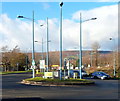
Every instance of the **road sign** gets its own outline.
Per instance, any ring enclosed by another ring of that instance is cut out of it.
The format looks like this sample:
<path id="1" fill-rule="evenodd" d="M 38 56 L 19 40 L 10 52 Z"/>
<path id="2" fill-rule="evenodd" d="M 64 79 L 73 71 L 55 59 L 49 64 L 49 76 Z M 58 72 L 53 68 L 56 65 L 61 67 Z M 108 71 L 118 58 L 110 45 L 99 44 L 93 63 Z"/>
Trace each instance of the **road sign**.
<path id="1" fill-rule="evenodd" d="M 45 60 L 40 60 L 40 69 L 45 69 Z"/>
<path id="2" fill-rule="evenodd" d="M 35 61 L 33 59 L 32 61 L 32 65 L 34 66 L 35 65 Z"/>
<path id="3" fill-rule="evenodd" d="M 53 75 L 53 72 L 45 72 L 44 75 L 45 78 L 50 78 L 51 77 L 52 79 Z"/>
<path id="4" fill-rule="evenodd" d="M 36 66 L 34 65 L 32 65 L 30 69 L 36 69 Z"/>

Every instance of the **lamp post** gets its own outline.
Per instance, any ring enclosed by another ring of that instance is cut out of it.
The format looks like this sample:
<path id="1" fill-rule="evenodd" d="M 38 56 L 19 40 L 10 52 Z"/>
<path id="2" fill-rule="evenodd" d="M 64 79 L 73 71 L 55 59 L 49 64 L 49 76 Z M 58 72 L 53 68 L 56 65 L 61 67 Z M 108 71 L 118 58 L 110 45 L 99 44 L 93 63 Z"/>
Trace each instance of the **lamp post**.
<path id="1" fill-rule="evenodd" d="M 49 39 L 49 35 L 48 31 L 49 33 L 48 28 L 48 16 L 47 18 L 47 22 L 46 20 L 47 26 L 46 30 L 47 32 L 47 40 L 46 38 L 47 46 L 47 53 L 46 57 L 47 63 L 46 61 L 47 67 L 47 71 L 48 73 L 49 61 L 49 41 L 50 43 Z M 42 38 L 42 60 L 43 58 L 43 43 L 44 43 Z M 39 25 L 42 26 L 44 25 Z"/>
<path id="2" fill-rule="evenodd" d="M 113 47 L 114 45 L 113 49 L 114 47 L 113 52 L 113 67 L 114 69 L 113 74 L 115 78 L 116 76 L 116 68 L 115 64 L 116 66 L 115 61 L 116 63 L 115 56 L 115 39 L 111 38 L 108 39 L 113 41 Z"/>
<path id="3" fill-rule="evenodd" d="M 42 60 L 44 60 L 44 56 L 43 49 L 44 49 L 43 46 L 45 45 L 42 44 L 47 43 L 51 42 L 51 40 L 45 41 L 44 42 L 42 37 L 42 42 L 38 41 L 36 41 L 34 42 L 41 43 L 42 45 Z M 47 55 L 48 55 L 48 54 L 47 53 Z M 47 72 L 48 72 L 48 71 L 47 70 Z"/>
<path id="4" fill-rule="evenodd" d="M 43 51 L 43 47 L 44 41 L 43 43 L 43 39 L 42 37 L 42 42 L 38 41 L 36 41 L 34 42 L 41 43 L 42 43 L 42 49 L 41 47 L 42 51 L 42 61 L 44 59 L 43 56 L 44 58 Z"/>
<path id="5" fill-rule="evenodd" d="M 42 61 L 43 59 L 43 37 L 42 39 Z M 41 24 L 40 27 L 44 26 L 45 25 Z M 34 41 L 37 42 L 39 41 Z"/>
<path id="6" fill-rule="evenodd" d="M 44 56 L 43 51 L 43 37 L 42 39 L 42 61 Z M 44 24 L 40 25 L 41 27 L 45 25 L 42 25 Z"/>
<path id="7" fill-rule="evenodd" d="M 79 75 L 81 80 L 82 78 L 82 23 L 88 21 L 92 20 L 96 20 L 98 18 L 93 18 L 82 21 L 82 14 L 80 12 L 80 40 L 79 45 L 80 43 L 79 54 Z"/>
<path id="8" fill-rule="evenodd" d="M 44 45 L 43 39 L 42 37 L 42 60 L 44 60 L 43 48 L 43 43 Z"/>
<path id="9" fill-rule="evenodd" d="M 60 2 L 60 80 L 62 80 L 62 10 L 63 2 Z"/>
<path id="10" fill-rule="evenodd" d="M 81 39 L 82 35 L 82 25 L 81 27 L 82 23 L 82 16 L 80 12 L 80 43 L 78 44 L 80 44 L 79 57 L 79 75 L 81 80 L 82 76 L 81 74 L 83 72 L 81 71 L 82 65 L 82 37 Z"/>
<path id="11" fill-rule="evenodd" d="M 49 35 L 48 30 L 48 17 L 47 20 L 47 54 L 46 58 L 47 62 L 47 71 L 48 73 L 49 65 L 49 40 L 48 42 L 49 38 L 49 37 L 48 33 Z"/>
<path id="12" fill-rule="evenodd" d="M 32 77 L 35 78 L 35 63 L 34 50 L 34 10 L 33 12 L 33 16 L 32 14 L 33 18 L 31 19 L 23 16 L 19 16 L 16 18 L 22 18 L 32 20 L 32 30 L 33 28 L 32 33 L 32 67 L 31 65 L 33 73 Z"/>
<path id="13" fill-rule="evenodd" d="M 43 47 L 44 45 L 42 44 L 47 43 L 46 42 L 45 40 L 44 42 L 42 37 L 42 41 L 43 42 L 37 41 L 34 42 L 41 43 L 42 45 L 42 60 L 44 59 L 43 50 L 44 48 Z M 48 43 L 52 41 L 50 40 L 49 40 Z"/>

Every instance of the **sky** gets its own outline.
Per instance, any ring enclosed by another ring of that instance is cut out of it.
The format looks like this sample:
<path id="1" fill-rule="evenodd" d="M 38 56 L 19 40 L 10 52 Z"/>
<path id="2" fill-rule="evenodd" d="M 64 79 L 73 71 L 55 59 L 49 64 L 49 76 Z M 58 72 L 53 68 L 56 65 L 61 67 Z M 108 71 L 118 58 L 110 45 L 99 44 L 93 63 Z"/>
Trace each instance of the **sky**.
<path id="1" fill-rule="evenodd" d="M 60 31 L 60 11 L 59 2 L 26 2 L 14 2 L 8 2 L 5 0 L 6 2 L 1 2 L 0 4 L 2 9 L 0 15 L 0 48 L 6 45 L 11 49 L 12 49 L 17 45 L 19 46 L 21 50 L 27 52 L 32 50 L 32 19 L 31 21 L 33 9 L 34 10 L 35 26 L 35 33 L 34 31 L 35 37 L 35 41 L 38 41 L 38 43 L 35 43 L 35 50 L 36 52 L 40 52 L 42 51 L 41 47 L 43 47 L 41 43 L 43 38 L 44 44 L 43 43 L 44 49 L 45 52 L 46 50 L 46 33 L 47 35 L 46 30 L 47 29 L 46 24 L 46 19 L 48 16 L 48 23 L 49 41 L 50 39 L 49 46 L 49 50 L 52 51 L 60 51 L 59 47 Z M 63 42 L 63 50 L 78 50 L 79 48 L 79 40 L 80 26 L 79 22 L 80 16 L 80 11 L 82 15 L 82 21 L 92 18 L 96 17 L 98 19 L 94 20 L 90 20 L 82 23 L 82 46 L 83 50 L 91 49 L 92 44 L 96 42 L 100 43 L 100 50 L 111 50 L 115 47 L 117 46 L 118 34 L 118 2 L 111 2 L 111 0 L 102 0 L 102 2 L 98 1 L 99 2 L 64 2 L 64 4 L 62 8 L 62 12 L 63 24 L 62 30 L 63 38 L 62 36 Z M 18 15 L 22 15 L 27 18 L 31 18 L 29 19 L 18 19 L 17 17 Z M 114 38 L 112 39 L 114 40 L 109 40 L 110 37 Z M 44 26 L 39 26 L 42 24 Z"/>

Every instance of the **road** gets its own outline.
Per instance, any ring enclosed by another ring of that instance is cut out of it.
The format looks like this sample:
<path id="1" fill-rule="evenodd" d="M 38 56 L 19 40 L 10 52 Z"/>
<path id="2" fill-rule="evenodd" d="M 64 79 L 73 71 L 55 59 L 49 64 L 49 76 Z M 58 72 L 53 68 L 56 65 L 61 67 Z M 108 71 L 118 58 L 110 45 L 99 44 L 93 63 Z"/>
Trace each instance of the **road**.
<path id="1" fill-rule="evenodd" d="M 35 101 L 43 100 L 44 101 L 46 99 L 53 99 L 51 100 L 58 99 L 83 99 L 80 101 L 84 101 L 82 100 L 85 99 L 85 101 L 88 99 L 90 101 L 90 99 L 94 99 L 96 101 L 96 99 L 110 99 L 107 101 L 113 101 L 113 98 L 114 99 L 118 99 L 118 80 L 93 80 L 95 81 L 95 85 L 83 85 L 76 87 L 50 87 L 30 85 L 25 85 L 20 83 L 21 80 L 23 79 L 30 78 L 31 76 L 31 74 L 10 74 L 6 75 L 3 75 L 2 78 L 2 97 L 3 101 L 9 99 L 26 99 L 30 101 L 34 101 L 35 100 L 32 99 L 36 99 Z M 110 100 L 111 98 L 112 100 Z"/>

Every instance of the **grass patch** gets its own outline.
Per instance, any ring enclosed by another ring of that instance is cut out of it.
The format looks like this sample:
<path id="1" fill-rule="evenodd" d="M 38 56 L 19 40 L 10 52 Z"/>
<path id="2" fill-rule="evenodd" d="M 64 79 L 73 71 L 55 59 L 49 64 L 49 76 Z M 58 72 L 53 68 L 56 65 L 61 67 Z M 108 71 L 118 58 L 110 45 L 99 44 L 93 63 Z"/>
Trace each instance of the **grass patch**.
<path id="1" fill-rule="evenodd" d="M 14 71 L 4 72 L 0 72 L 0 74 L 3 74 L 1 75 L 6 74 L 11 74 L 18 73 L 22 73 L 31 72 L 31 70 L 29 71 Z"/>
<path id="2" fill-rule="evenodd" d="M 72 78 L 64 80 L 62 79 L 63 80 L 57 79 L 47 78 L 47 79 L 40 77 L 37 77 L 33 78 L 25 79 L 25 81 L 29 81 L 42 82 L 53 83 L 51 84 L 56 83 L 93 83 L 95 82 L 91 80 L 81 79 L 74 79 Z"/>
<path id="3" fill-rule="evenodd" d="M 37 74 L 42 74 L 43 76 L 44 72 L 40 72 Z"/>

